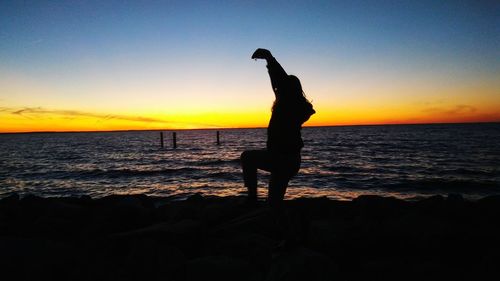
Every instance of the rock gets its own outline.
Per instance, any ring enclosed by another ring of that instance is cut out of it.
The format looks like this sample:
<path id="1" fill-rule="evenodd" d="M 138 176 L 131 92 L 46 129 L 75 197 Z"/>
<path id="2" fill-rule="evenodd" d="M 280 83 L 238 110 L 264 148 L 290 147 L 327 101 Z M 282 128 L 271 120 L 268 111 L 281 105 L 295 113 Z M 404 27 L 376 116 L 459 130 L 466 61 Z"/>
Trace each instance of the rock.
<path id="1" fill-rule="evenodd" d="M 205 199 L 200 193 L 196 193 L 196 194 L 190 196 L 186 199 L 186 203 L 187 202 L 195 204 L 202 204 L 205 200 Z"/>
<path id="2" fill-rule="evenodd" d="M 223 222 L 233 218 L 241 214 L 241 210 L 234 205 L 230 202 L 226 202 L 220 203 L 214 202 L 205 206 L 201 215 L 201 220 L 206 223 L 211 225 Z"/>
<path id="3" fill-rule="evenodd" d="M 310 281 L 335 280 L 339 277 L 337 266 L 330 258 L 326 256 L 306 248 L 298 248 L 285 252 L 284 252 L 274 258 L 270 269 L 265 280 L 272 281 L 299 281 L 306 280 Z"/>
<path id="4" fill-rule="evenodd" d="M 0 258 L 1 278 L 3 280 L 63 280 L 63 276 L 69 280 L 75 280 L 74 272 L 79 266 L 78 256 L 79 252 L 73 247 L 64 243 L 46 239 L 32 238 L 6 237 L 0 237 Z"/>
<path id="5" fill-rule="evenodd" d="M 118 207 L 132 209 L 141 210 L 147 208 L 152 208 L 154 207 L 153 203 L 146 195 L 142 194 L 136 195 L 113 195 L 107 196 L 97 200 L 98 203 L 106 205 L 110 207 Z"/>
<path id="6" fill-rule="evenodd" d="M 205 207 L 201 216 L 202 221 L 206 222 L 209 224 L 214 224 L 222 221 L 226 218 L 231 215 L 231 214 L 226 206 L 219 204 L 210 204 Z"/>
<path id="7" fill-rule="evenodd" d="M 13 204 L 18 203 L 19 199 L 19 195 L 17 193 L 13 193 L 8 196 L 5 197 L 0 200 L 0 205 L 9 204 Z"/>
<path id="8" fill-rule="evenodd" d="M 211 233 L 215 235 L 228 235 L 242 233 L 254 233 L 268 237 L 274 237 L 277 231 L 276 227 L 276 223 L 269 209 L 267 208 L 261 208 L 242 215 L 231 220 L 212 229 Z"/>
<path id="9" fill-rule="evenodd" d="M 162 216 L 170 220 L 175 221 L 183 220 L 187 219 L 198 220 L 202 211 L 204 206 L 200 203 L 202 201 L 192 200 L 190 201 L 176 201 L 162 207 L 159 211 L 163 213 Z"/>
<path id="10" fill-rule="evenodd" d="M 20 212 L 24 220 L 31 220 L 35 219 L 44 214 L 50 209 L 49 204 L 49 200 L 37 196 L 31 195 L 27 195 L 19 201 Z"/>
<path id="11" fill-rule="evenodd" d="M 332 221 L 326 220 L 315 220 L 311 222 L 309 229 L 308 244 L 314 249 L 323 253 L 335 253 L 338 248 L 343 246 L 339 244 L 343 241 L 341 241 L 341 235 L 343 235 L 346 227 L 345 223 L 339 220 Z"/>
<path id="12" fill-rule="evenodd" d="M 50 204 L 48 207 L 46 214 L 49 216 L 71 220 L 75 220 L 83 218 L 89 215 L 89 212 L 85 208 L 85 207 L 71 202 L 67 202 L 60 200 L 51 200 Z"/>
<path id="13" fill-rule="evenodd" d="M 278 235 L 276 220 L 269 208 L 260 206 L 250 209 L 241 205 L 242 197 L 226 198 L 194 196 L 187 200 L 153 199 L 142 195 L 114 196 L 96 200 L 89 198 L 44 198 L 29 196 L 20 199 L 14 195 L 0 200 L 0 280 L 7 280 L 183 280 L 370 280 L 378 277 L 420 279 L 427 276 L 472 277 L 478 272 L 499 272 L 494 269 L 499 259 L 498 253 L 500 232 L 500 196 L 490 196 L 474 202 L 464 200 L 460 195 L 434 196 L 415 202 L 375 196 L 362 196 L 353 201 L 340 202 L 323 199 L 290 200 L 285 202 L 292 228 L 307 220 L 309 238 L 305 244 L 308 248 L 297 248 L 272 256 Z"/>
<path id="14" fill-rule="evenodd" d="M 492 195 L 494 196 L 490 196 L 480 199 L 477 203 L 479 212 L 478 215 L 483 217 L 484 218 L 490 218 L 497 221 L 500 220 L 500 195 Z"/>
<path id="15" fill-rule="evenodd" d="M 247 262 L 237 259 L 224 256 L 207 256 L 194 259 L 190 261 L 186 264 L 186 281 L 211 280 L 226 281 L 232 281 L 237 280 L 246 281 L 257 280 L 258 276 L 256 273 L 257 268 L 252 268 Z"/>
<path id="16" fill-rule="evenodd" d="M 67 237 L 72 234 L 76 232 L 76 229 L 74 221 L 59 218 L 45 215 L 37 219 L 31 226 L 29 232 L 30 235 L 36 234 L 37 236 L 54 238 L 59 237 Z"/>
<path id="17" fill-rule="evenodd" d="M 358 209 L 359 214 L 359 218 L 363 220 L 376 220 L 387 217 L 401 214 L 405 209 L 408 204 L 404 201 L 397 199 L 393 197 L 386 197 L 371 195 L 361 195 L 353 200 L 354 207 Z"/>
<path id="18" fill-rule="evenodd" d="M 446 201 L 449 203 L 457 204 L 465 202 L 464 201 L 464 199 L 462 195 L 458 193 L 451 193 L 447 195 L 447 197 Z"/>
<path id="19" fill-rule="evenodd" d="M 142 239 L 132 243 L 130 251 L 128 255 L 126 264 L 128 265 L 129 275 L 127 279 L 140 280 L 180 280 L 183 273 L 183 268 L 186 262 L 186 257 L 177 247 L 162 243 L 158 241 L 150 239 Z"/>
<path id="20" fill-rule="evenodd" d="M 165 222 L 156 224 L 146 227 L 125 232 L 115 234 L 114 236 L 150 236 L 171 234 L 175 234 L 181 236 L 183 235 L 196 234 L 201 230 L 201 225 L 199 221 L 187 219 L 177 222 L 173 223 Z"/>
<path id="21" fill-rule="evenodd" d="M 276 241 L 267 237 L 250 233 L 241 233 L 232 237 L 222 237 L 217 241 L 215 241 L 209 245 L 207 251 L 215 255 L 221 255 L 239 259 L 246 261 L 254 267 L 263 270 L 267 270 L 271 262 L 271 253 L 276 244 Z"/>
<path id="22" fill-rule="evenodd" d="M 45 198 L 29 195 L 22 199 L 16 204 L 19 209 L 19 215 L 26 221 L 34 221 L 39 218 L 46 216 L 58 218 L 64 218 L 74 220 L 80 219 L 81 217 L 86 215 L 84 207 L 71 202 L 71 199 L 67 198 Z"/>
<path id="23" fill-rule="evenodd" d="M 9 225 L 12 221 L 17 222 L 17 220 L 19 197 L 17 193 L 14 193 L 0 200 L 0 235 L 7 232 L 9 229 Z"/>
<path id="24" fill-rule="evenodd" d="M 489 204 L 493 205 L 500 206 L 500 195 L 489 195 L 491 196 L 487 196 L 477 201 L 477 203 L 482 204 Z"/>
<path id="25" fill-rule="evenodd" d="M 155 212 L 153 203 L 144 195 L 135 195 L 119 196 L 115 195 L 102 198 L 97 200 L 87 209 L 90 214 L 88 220 L 90 221 L 87 229 L 85 230 L 89 233 L 98 235 L 124 232 L 145 227 L 155 222 Z"/>
<path id="26" fill-rule="evenodd" d="M 126 232 L 118 233 L 109 237 L 123 241 L 127 241 L 139 239 L 152 239 L 173 245 L 180 249 L 185 255 L 190 257 L 198 255 L 203 249 L 203 244 L 206 238 L 205 232 L 203 227 L 199 221 L 191 220 L 183 220 L 178 222 L 172 223 L 165 222 L 156 224 L 143 228 Z"/>
<path id="27" fill-rule="evenodd" d="M 439 195 L 435 195 L 427 198 L 425 198 L 414 203 L 415 206 L 419 209 L 425 212 L 430 212 L 432 213 L 443 208 L 444 198 L 443 196 Z"/>

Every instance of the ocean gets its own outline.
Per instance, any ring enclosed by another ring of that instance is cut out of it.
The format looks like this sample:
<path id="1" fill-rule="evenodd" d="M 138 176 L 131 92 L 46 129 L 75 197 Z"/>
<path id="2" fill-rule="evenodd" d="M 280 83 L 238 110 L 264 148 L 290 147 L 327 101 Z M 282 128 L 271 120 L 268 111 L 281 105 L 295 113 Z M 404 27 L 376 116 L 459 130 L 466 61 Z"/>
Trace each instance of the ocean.
<path id="1" fill-rule="evenodd" d="M 22 196 L 30 194 L 46 197 L 88 195 L 95 198 L 115 194 L 145 194 L 155 196 L 170 196 L 181 199 L 196 193 L 219 196 L 240 195 L 245 193 L 239 159 L 240 155 L 246 149 L 265 149 L 266 129 L 220 129 L 220 145 L 216 145 L 216 130 L 177 130 L 177 149 L 172 148 L 171 131 L 165 131 L 165 148 L 160 147 L 160 131 L 44 133 L 0 134 L 0 198 L 16 192 Z M 500 194 L 500 123 L 495 123 L 476 124 L 390 125 L 364 126 L 307 127 L 302 130 L 305 146 L 302 152 L 302 165 L 299 174 L 291 181 L 285 198 L 312 197 L 326 196 L 333 199 L 348 200 L 364 194 L 391 196 L 403 199 L 414 199 L 440 194 L 460 193 L 465 197 L 473 200 L 489 195 Z M 263 171 L 259 173 L 259 194 L 264 197 L 267 192 L 268 173 Z"/>

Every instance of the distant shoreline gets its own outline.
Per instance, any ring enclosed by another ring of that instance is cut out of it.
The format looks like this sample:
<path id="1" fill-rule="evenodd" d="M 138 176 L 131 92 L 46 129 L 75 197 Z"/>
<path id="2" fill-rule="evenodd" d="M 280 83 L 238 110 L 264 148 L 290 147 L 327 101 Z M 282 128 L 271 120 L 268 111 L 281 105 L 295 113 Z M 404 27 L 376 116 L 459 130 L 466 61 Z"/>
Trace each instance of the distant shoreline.
<path id="1" fill-rule="evenodd" d="M 34 134 L 38 133 L 42 134 L 59 133 L 90 133 L 123 132 L 145 132 L 149 131 L 153 132 L 168 131 L 187 131 L 210 130 L 227 130 L 250 129 L 264 129 L 267 127 L 223 127 L 219 128 L 202 128 L 184 129 L 180 128 L 178 129 L 173 128 L 167 129 L 142 129 L 120 130 L 100 130 L 78 131 L 33 131 L 11 132 L 0 132 L 0 135 L 15 134 Z M 313 128 L 336 127 L 364 127 L 387 126 L 408 126 L 449 125 L 463 125 L 486 124 L 500 124 L 500 121 L 494 121 L 492 122 L 462 122 L 452 123 L 454 122 L 446 123 L 411 123 L 403 124 L 405 123 L 397 124 L 365 124 L 343 125 L 335 125 L 313 126 L 304 126 L 304 128 Z"/>

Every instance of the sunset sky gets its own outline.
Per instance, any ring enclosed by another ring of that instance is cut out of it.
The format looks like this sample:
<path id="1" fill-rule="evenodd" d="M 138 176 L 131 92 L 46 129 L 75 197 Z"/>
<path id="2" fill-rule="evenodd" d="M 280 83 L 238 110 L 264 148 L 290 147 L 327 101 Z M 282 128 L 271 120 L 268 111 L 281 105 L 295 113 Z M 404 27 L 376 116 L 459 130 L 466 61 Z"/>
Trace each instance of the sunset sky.
<path id="1" fill-rule="evenodd" d="M 267 125 L 274 96 L 271 89 L 264 61 L 250 60 L 251 53 L 258 47 L 269 48 L 288 73 L 299 77 L 308 98 L 312 100 L 317 112 L 305 125 L 339 125 L 500 121 L 500 4 L 495 1 L 350 1 L 0 1 L 0 132 L 202 128 L 229 127 L 261 127 Z"/>

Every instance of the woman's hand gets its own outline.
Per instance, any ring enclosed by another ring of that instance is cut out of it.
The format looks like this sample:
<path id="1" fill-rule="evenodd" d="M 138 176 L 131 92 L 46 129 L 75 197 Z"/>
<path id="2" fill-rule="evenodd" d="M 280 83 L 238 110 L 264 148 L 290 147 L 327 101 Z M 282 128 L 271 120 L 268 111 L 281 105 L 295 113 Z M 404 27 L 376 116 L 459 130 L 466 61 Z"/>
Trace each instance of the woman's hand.
<path id="1" fill-rule="evenodd" d="M 264 59 L 268 60 L 268 59 L 272 58 L 272 55 L 270 51 L 266 49 L 258 48 L 253 54 L 251 58 L 254 59 Z"/>

